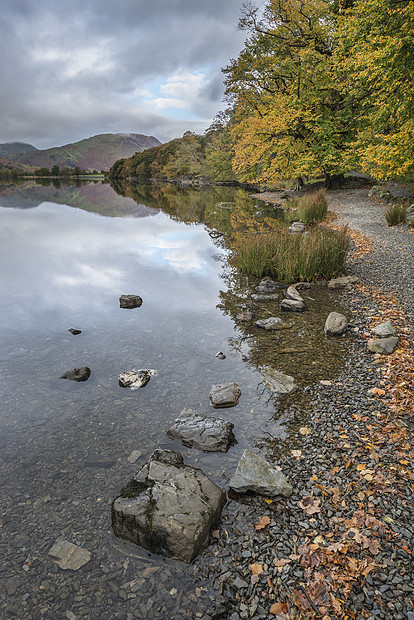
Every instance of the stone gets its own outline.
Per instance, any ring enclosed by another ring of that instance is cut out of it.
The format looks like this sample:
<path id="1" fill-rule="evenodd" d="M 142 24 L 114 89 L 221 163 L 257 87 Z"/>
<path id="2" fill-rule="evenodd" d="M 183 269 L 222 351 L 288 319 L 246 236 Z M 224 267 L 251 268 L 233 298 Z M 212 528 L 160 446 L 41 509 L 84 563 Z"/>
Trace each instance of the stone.
<path id="1" fill-rule="evenodd" d="M 345 333 L 348 327 L 348 320 L 343 314 L 335 312 L 331 312 L 328 316 L 325 323 L 324 331 L 326 335 L 331 336 L 339 336 Z"/>
<path id="2" fill-rule="evenodd" d="M 226 359 L 226 355 L 222 352 L 218 352 L 215 357 L 222 360 Z"/>
<path id="3" fill-rule="evenodd" d="M 269 317 L 269 318 L 256 321 L 255 324 L 257 327 L 268 330 L 278 330 L 286 328 L 290 326 L 278 317 Z"/>
<path id="4" fill-rule="evenodd" d="M 343 276 L 337 278 L 331 279 L 328 283 L 327 287 L 333 290 L 337 290 L 344 289 L 349 290 L 353 287 L 351 285 L 359 281 L 359 279 L 355 276 Z"/>
<path id="5" fill-rule="evenodd" d="M 387 355 L 393 353 L 393 352 L 397 346 L 399 338 L 395 336 L 394 337 L 375 339 L 368 340 L 368 348 L 371 352 L 376 353 L 383 354 Z"/>
<path id="6" fill-rule="evenodd" d="M 74 335 L 78 335 L 82 333 L 81 330 L 73 328 L 71 328 L 67 330 Z"/>
<path id="7" fill-rule="evenodd" d="M 149 369 L 141 369 L 139 370 L 133 370 L 121 372 L 118 376 L 118 379 L 120 387 L 129 388 L 133 390 L 144 387 L 149 382 L 151 377 L 156 375 L 159 373 L 155 370 Z"/>
<path id="8" fill-rule="evenodd" d="M 269 276 L 265 276 L 260 282 L 258 286 L 256 286 L 256 291 L 259 293 L 265 293 L 274 292 L 275 290 L 284 288 L 284 286 L 275 281 L 271 278 Z"/>
<path id="9" fill-rule="evenodd" d="M 152 456 L 150 460 L 121 492 L 120 496 L 115 499 L 112 505 L 112 526 L 116 536 L 140 546 L 149 551 L 189 563 L 208 546 L 212 527 L 218 521 L 225 499 L 225 493 L 205 476 L 201 470 L 181 463 L 175 464 L 164 462 L 162 454 L 166 451 L 159 450 L 157 456 Z"/>
<path id="10" fill-rule="evenodd" d="M 239 387 L 236 383 L 232 382 L 232 383 L 213 385 L 209 395 L 210 403 L 213 408 L 226 408 L 236 406 L 238 403 L 241 392 Z"/>
<path id="11" fill-rule="evenodd" d="M 248 321 L 252 320 L 253 316 L 253 313 L 249 311 L 244 311 L 246 312 L 239 313 L 236 318 L 240 321 Z"/>
<path id="12" fill-rule="evenodd" d="M 253 294 L 252 296 L 252 300 L 255 301 L 262 302 L 278 300 L 279 298 L 279 294 Z"/>
<path id="13" fill-rule="evenodd" d="M 90 368 L 86 367 L 87 366 L 83 366 L 64 372 L 59 378 L 77 381 L 78 382 L 87 381 L 90 376 L 91 372 Z"/>
<path id="14" fill-rule="evenodd" d="M 191 410 L 184 410 L 175 421 L 173 426 L 166 432 L 171 438 L 180 440 L 185 447 L 196 448 L 205 452 L 226 452 L 235 441 L 232 430 L 234 426 L 232 423 L 228 422 L 223 419 L 204 416 L 197 414 Z"/>
<path id="15" fill-rule="evenodd" d="M 135 450 L 131 452 L 131 453 L 127 458 L 128 463 L 134 464 L 132 463 L 134 463 L 139 459 L 142 454 L 142 451 L 140 450 Z"/>
<path id="16" fill-rule="evenodd" d="M 304 300 L 298 291 L 296 287 L 296 285 L 292 285 L 287 288 L 287 289 L 285 293 L 287 299 L 290 300 L 304 303 Z"/>
<path id="17" fill-rule="evenodd" d="M 59 566 L 61 568 L 65 570 L 77 570 L 91 560 L 91 556 L 90 552 L 77 545 L 74 544 L 66 540 L 63 540 L 58 542 L 50 549 L 49 554 Z"/>
<path id="18" fill-rule="evenodd" d="M 298 301 L 290 299 L 283 299 L 280 305 L 281 310 L 288 312 L 301 312 L 305 311 L 306 307 L 304 301 Z"/>
<path id="19" fill-rule="evenodd" d="M 280 394 L 288 393 L 292 391 L 296 388 L 293 377 L 285 374 L 269 366 L 263 366 L 261 370 L 262 380 L 266 387 L 273 393 L 282 393 Z"/>
<path id="20" fill-rule="evenodd" d="M 282 495 L 288 497 L 292 496 L 293 488 L 287 481 L 286 477 L 280 470 L 276 470 L 265 458 L 249 450 L 245 450 L 229 483 L 230 488 L 239 493 L 244 493 L 252 491 L 262 495 L 269 496 Z"/>
<path id="21" fill-rule="evenodd" d="M 104 455 L 90 455 L 85 459 L 84 463 L 86 467 L 108 468 L 114 465 L 115 461 L 112 457 L 108 457 Z"/>
<path id="22" fill-rule="evenodd" d="M 289 233 L 294 234 L 300 234 L 304 232 L 306 227 L 304 223 L 299 221 L 295 221 L 297 222 L 292 222 L 291 227 L 290 225 L 288 229 Z"/>
<path id="23" fill-rule="evenodd" d="M 374 328 L 374 334 L 379 338 L 388 338 L 396 335 L 397 331 L 390 321 L 385 321 L 387 322 L 382 323 Z"/>
<path id="24" fill-rule="evenodd" d="M 142 298 L 137 295 L 128 294 L 124 295 L 121 295 L 119 299 L 120 304 L 120 308 L 124 308 L 129 309 L 137 308 L 141 306 L 143 302 Z"/>

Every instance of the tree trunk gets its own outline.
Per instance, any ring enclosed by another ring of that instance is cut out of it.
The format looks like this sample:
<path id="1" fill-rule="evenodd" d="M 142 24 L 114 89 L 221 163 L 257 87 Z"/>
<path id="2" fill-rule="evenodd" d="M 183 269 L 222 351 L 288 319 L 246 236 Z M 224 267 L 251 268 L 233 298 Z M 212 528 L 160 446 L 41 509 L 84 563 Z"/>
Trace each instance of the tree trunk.
<path id="1" fill-rule="evenodd" d="M 325 173 L 325 188 L 329 190 L 332 189 L 337 189 L 342 187 L 345 183 L 345 178 L 343 173 L 339 174 L 334 174 L 332 175 L 328 173 Z"/>

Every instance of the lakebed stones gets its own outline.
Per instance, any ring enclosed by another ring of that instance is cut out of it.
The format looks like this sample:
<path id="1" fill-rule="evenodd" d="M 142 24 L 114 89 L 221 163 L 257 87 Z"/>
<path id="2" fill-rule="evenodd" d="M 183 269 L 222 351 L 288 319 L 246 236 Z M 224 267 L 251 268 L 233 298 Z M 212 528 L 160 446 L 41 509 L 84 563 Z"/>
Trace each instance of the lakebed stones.
<path id="1" fill-rule="evenodd" d="M 65 372 L 59 378 L 71 380 L 79 382 L 86 381 L 90 377 L 91 373 L 91 369 L 85 366 L 81 366 Z"/>
<path id="2" fill-rule="evenodd" d="M 149 369 L 141 369 L 139 370 L 133 370 L 121 372 L 118 376 L 118 379 L 120 387 L 129 388 L 133 390 L 144 387 L 150 380 L 152 376 L 155 376 L 159 373 L 155 370 Z"/>
<path id="3" fill-rule="evenodd" d="M 280 307 L 283 311 L 298 312 L 302 312 L 306 309 L 306 305 L 302 297 L 298 291 L 295 285 L 290 285 L 287 289 L 285 293 L 286 299 L 282 300 Z"/>
<path id="4" fill-rule="evenodd" d="M 121 295 L 119 299 L 120 304 L 120 308 L 131 309 L 140 307 L 142 305 L 143 301 L 141 297 L 137 295 L 127 294 L 123 295 Z"/>
<path id="5" fill-rule="evenodd" d="M 285 288 L 282 284 L 278 283 L 268 276 L 265 276 L 260 282 L 258 286 L 256 286 L 256 291 L 259 293 L 270 293 L 276 291 L 276 290 Z"/>
<path id="6" fill-rule="evenodd" d="M 181 455 L 169 451 L 157 450 L 148 462 L 121 492 L 120 496 L 115 499 L 112 505 L 112 526 L 116 536 L 140 546 L 152 552 L 189 563 L 208 545 L 212 526 L 219 519 L 225 499 L 225 493 L 205 476 L 201 470 L 184 464 Z M 171 458 L 171 454 L 181 458 Z M 164 458 L 166 452 L 171 453 Z"/>
<path id="7" fill-rule="evenodd" d="M 292 327 L 286 323 L 278 317 L 270 317 L 268 318 L 259 320 L 255 322 L 255 326 L 267 330 L 279 330 L 284 329 Z"/>
<path id="8" fill-rule="evenodd" d="M 239 493 L 245 493 L 249 491 L 255 492 L 259 494 L 272 497 L 276 495 L 291 496 L 293 492 L 293 488 L 287 481 L 286 477 L 281 471 L 277 470 L 265 459 L 261 456 L 249 450 L 245 450 L 229 483 L 230 488 Z"/>
<path id="9" fill-rule="evenodd" d="M 386 355 L 392 354 L 398 344 L 399 339 L 396 335 L 392 337 L 376 339 L 372 339 L 368 341 L 368 348 L 371 352 Z"/>
<path id="10" fill-rule="evenodd" d="M 180 440 L 185 447 L 196 448 L 205 452 L 226 452 L 231 445 L 236 442 L 232 430 L 234 425 L 220 418 L 209 417 L 200 415 L 191 410 L 183 410 L 167 433 L 171 438 Z"/>
<path id="11" fill-rule="evenodd" d="M 296 386 L 293 377 L 277 370 L 269 366 L 263 366 L 261 370 L 262 380 L 265 385 L 272 393 L 276 393 L 283 394 L 289 393 L 296 389 Z"/>
<path id="12" fill-rule="evenodd" d="M 331 279 L 328 283 L 327 288 L 333 290 L 342 290 L 340 289 L 350 290 L 353 284 L 360 280 L 355 276 L 343 276 L 337 278 Z"/>
<path id="13" fill-rule="evenodd" d="M 237 383 L 231 382 L 233 383 L 221 384 L 213 385 L 209 395 L 210 403 L 213 408 L 227 408 L 232 407 L 237 405 L 240 397 L 241 393 L 240 389 Z"/>
<path id="14" fill-rule="evenodd" d="M 348 321 L 344 315 L 340 313 L 335 312 L 331 312 L 328 316 L 325 323 L 324 331 L 326 335 L 331 336 L 338 336 L 343 335 L 346 331 L 348 327 Z"/>
<path id="15" fill-rule="evenodd" d="M 374 328 L 374 334 L 379 338 L 388 338 L 396 335 L 397 331 L 390 321 L 385 321 L 387 322 L 382 323 Z"/>
<path id="16" fill-rule="evenodd" d="M 77 570 L 88 562 L 91 558 L 90 552 L 66 540 L 63 540 L 58 542 L 50 549 L 49 554 L 59 566 L 61 568 L 65 570 Z"/>

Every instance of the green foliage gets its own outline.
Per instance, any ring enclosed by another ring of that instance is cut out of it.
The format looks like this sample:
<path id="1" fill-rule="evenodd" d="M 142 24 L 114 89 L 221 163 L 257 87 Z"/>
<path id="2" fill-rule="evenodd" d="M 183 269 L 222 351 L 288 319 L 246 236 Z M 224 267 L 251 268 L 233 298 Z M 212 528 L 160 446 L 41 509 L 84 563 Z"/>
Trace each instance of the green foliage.
<path id="1" fill-rule="evenodd" d="M 406 205 L 398 204 L 389 207 L 385 212 L 385 216 L 388 226 L 392 226 L 406 222 L 407 209 Z"/>

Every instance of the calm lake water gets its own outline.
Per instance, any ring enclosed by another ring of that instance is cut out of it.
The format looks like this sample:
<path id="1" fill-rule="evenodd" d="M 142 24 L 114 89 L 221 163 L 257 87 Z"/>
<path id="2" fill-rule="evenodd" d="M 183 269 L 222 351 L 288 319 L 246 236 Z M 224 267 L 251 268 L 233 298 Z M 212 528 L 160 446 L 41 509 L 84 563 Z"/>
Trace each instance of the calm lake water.
<path id="1" fill-rule="evenodd" d="M 245 308 L 254 311 L 256 319 L 280 314 L 277 302 L 258 302 L 251 299 L 259 280 L 240 276 L 228 265 L 225 239 L 220 233 L 229 233 L 231 212 L 237 207 L 252 215 L 277 215 L 272 206 L 254 202 L 244 190 L 231 188 L 181 189 L 172 186 L 132 188 L 118 195 L 108 184 L 94 183 L 58 187 L 27 184 L 0 187 L 0 350 L 1 428 L 0 439 L 2 582 L 5 588 L 0 598 L 4 618 L 65 618 L 68 609 L 77 617 L 108 618 L 161 618 L 159 601 L 165 606 L 165 617 L 182 617 L 178 609 L 205 610 L 215 597 L 207 588 L 194 598 L 194 568 L 171 562 L 163 563 L 163 590 L 151 575 L 130 597 L 121 596 L 121 584 L 129 579 L 129 570 L 138 575 L 160 560 L 138 552 L 129 559 L 128 550 L 112 538 L 109 507 L 116 494 L 158 446 L 181 450 L 186 463 L 196 465 L 225 489 L 243 450 L 249 446 L 280 457 L 284 449 L 301 446 L 297 427 L 306 425 L 310 413 L 305 388 L 320 379 L 332 379 L 339 371 L 344 359 L 343 345 L 323 337 L 323 324 L 328 313 L 339 306 L 323 287 L 314 286 L 305 296 L 310 311 L 290 317 L 293 329 L 271 334 L 236 319 Z M 233 422 L 237 444 L 226 454 L 206 454 L 183 447 L 165 434 L 184 407 L 205 415 L 217 415 Z M 59 536 L 80 545 L 92 553 L 92 561 L 76 572 L 59 570 L 47 554 Z M 300 389 L 294 395 L 283 399 L 274 397 L 261 382 L 264 364 L 293 375 Z M 219 411 L 209 408 L 210 385 L 235 380 L 243 392 L 238 407 Z M 142 367 L 158 371 L 144 389 L 132 391 L 118 387 L 118 372 Z M 92 369 L 90 380 L 80 383 L 58 379 L 64 371 L 84 365 Z M 120 294 L 140 294 L 144 305 L 134 310 L 119 309 Z M 188 598 L 178 602 L 169 592 L 176 584 Z M 135 464 L 127 460 L 133 451 L 140 451 Z M 227 356 L 223 361 L 215 357 L 219 350 Z M 67 329 L 80 329 L 82 334 L 74 336 Z"/>

